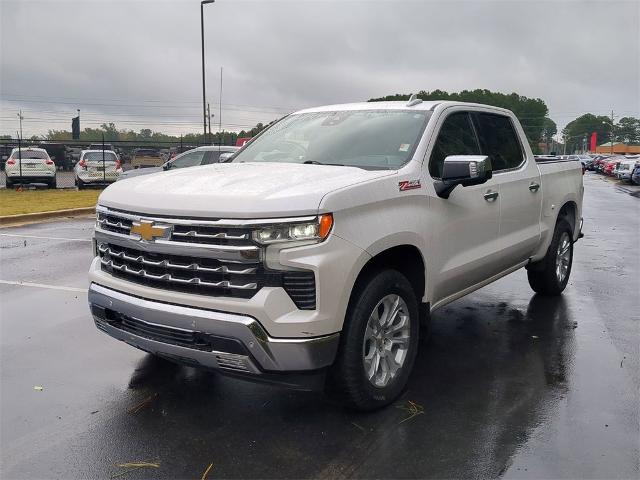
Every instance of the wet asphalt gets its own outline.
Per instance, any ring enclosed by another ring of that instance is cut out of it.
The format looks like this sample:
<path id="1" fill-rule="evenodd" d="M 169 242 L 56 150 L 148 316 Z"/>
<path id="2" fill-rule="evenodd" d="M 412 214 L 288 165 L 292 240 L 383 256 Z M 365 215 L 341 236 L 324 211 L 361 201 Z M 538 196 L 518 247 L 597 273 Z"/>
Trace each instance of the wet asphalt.
<path id="1" fill-rule="evenodd" d="M 97 332 L 86 308 L 86 271 L 91 258 L 91 219 L 78 219 L 0 230 L 0 420 L 1 478 L 200 478 L 211 463 L 207 478 L 486 478 L 639 478 L 639 449 L 640 201 L 597 175 L 585 176 L 585 237 L 576 245 L 571 280 L 562 298 L 544 298 L 533 295 L 521 270 L 434 313 L 432 341 L 422 347 L 407 391 L 392 407 L 370 414 L 350 412 L 316 394 L 239 381 L 210 372 L 172 365 Z M 127 462 L 148 462 L 158 465 L 135 469 L 117 466 Z M 10 282 L 29 282 L 46 286 L 15 285 Z"/>

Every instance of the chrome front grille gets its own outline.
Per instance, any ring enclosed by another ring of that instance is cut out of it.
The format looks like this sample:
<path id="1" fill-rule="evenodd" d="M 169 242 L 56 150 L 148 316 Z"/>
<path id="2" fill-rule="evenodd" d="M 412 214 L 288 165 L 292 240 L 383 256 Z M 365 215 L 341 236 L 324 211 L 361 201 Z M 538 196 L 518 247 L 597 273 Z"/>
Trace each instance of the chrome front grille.
<path id="1" fill-rule="evenodd" d="M 299 309 L 312 310 L 316 307 L 315 274 L 310 271 L 290 271 L 270 270 L 264 266 L 262 248 L 251 239 L 252 228 L 269 222 L 258 220 L 205 220 L 149 216 L 109 209 L 97 206 L 96 242 L 102 270 L 118 278 L 156 288 L 205 295 L 251 298 L 263 287 L 282 287 Z"/>
<path id="2" fill-rule="evenodd" d="M 116 276 L 135 282 L 155 287 L 195 293 L 205 293 L 231 296 L 250 297 L 269 280 L 269 276 L 259 264 L 223 264 L 220 260 L 173 255 L 157 254 L 106 243 L 100 243 L 98 248 L 102 269 Z"/>

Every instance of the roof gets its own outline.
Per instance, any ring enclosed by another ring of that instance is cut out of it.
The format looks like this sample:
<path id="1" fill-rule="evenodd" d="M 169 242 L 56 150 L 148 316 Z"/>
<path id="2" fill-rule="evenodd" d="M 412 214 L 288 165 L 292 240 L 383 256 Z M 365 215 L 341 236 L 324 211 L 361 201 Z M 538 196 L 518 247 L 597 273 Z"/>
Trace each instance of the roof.
<path id="1" fill-rule="evenodd" d="M 409 106 L 408 101 L 395 101 L 367 102 L 351 103 L 320 106 L 301 110 L 294 112 L 294 114 L 323 112 L 336 111 L 375 110 L 432 111 L 439 106 L 451 106 L 482 107 L 506 113 L 510 111 L 502 108 L 489 105 L 456 101 L 446 101 L 442 100 L 430 101 L 425 101 Z"/>
<path id="2" fill-rule="evenodd" d="M 407 105 L 407 101 L 387 101 L 383 102 L 366 102 L 338 104 L 314 107 L 293 112 L 296 114 L 333 111 L 367 110 L 431 110 L 441 102 L 437 101 L 425 101 L 409 107 Z"/>
<path id="3" fill-rule="evenodd" d="M 599 145 L 597 145 L 601 147 L 606 146 L 611 146 L 612 144 L 613 143 L 609 141 Z M 613 146 L 620 145 L 626 145 L 625 143 L 621 142 L 615 142 L 614 141 Z"/>

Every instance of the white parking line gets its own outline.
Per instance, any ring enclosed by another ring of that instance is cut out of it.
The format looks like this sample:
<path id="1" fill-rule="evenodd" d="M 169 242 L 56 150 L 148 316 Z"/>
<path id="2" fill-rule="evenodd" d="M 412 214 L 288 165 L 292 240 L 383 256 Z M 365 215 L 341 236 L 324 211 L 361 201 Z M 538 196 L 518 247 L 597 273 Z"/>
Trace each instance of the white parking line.
<path id="1" fill-rule="evenodd" d="M 62 286 L 36 283 L 16 281 L 0 280 L 0 284 L 32 287 L 67 291 L 85 293 L 89 290 L 86 288 L 82 288 Z"/>
<path id="2" fill-rule="evenodd" d="M 91 242 L 91 239 L 68 238 L 60 237 L 50 237 L 30 235 L 20 234 L 8 234 L 2 233 L 0 236 L 12 237 L 27 238 L 54 240 L 76 241 L 83 242 Z"/>

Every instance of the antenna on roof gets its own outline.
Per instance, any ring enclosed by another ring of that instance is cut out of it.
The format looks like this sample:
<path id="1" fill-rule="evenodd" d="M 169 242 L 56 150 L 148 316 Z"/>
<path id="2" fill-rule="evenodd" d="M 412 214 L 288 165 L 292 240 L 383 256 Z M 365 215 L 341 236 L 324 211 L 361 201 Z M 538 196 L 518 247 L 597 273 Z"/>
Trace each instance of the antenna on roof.
<path id="1" fill-rule="evenodd" d="M 407 103 L 406 104 L 407 107 L 409 107 L 422 103 L 422 99 L 417 98 L 416 94 L 411 94 L 409 99 Z"/>

